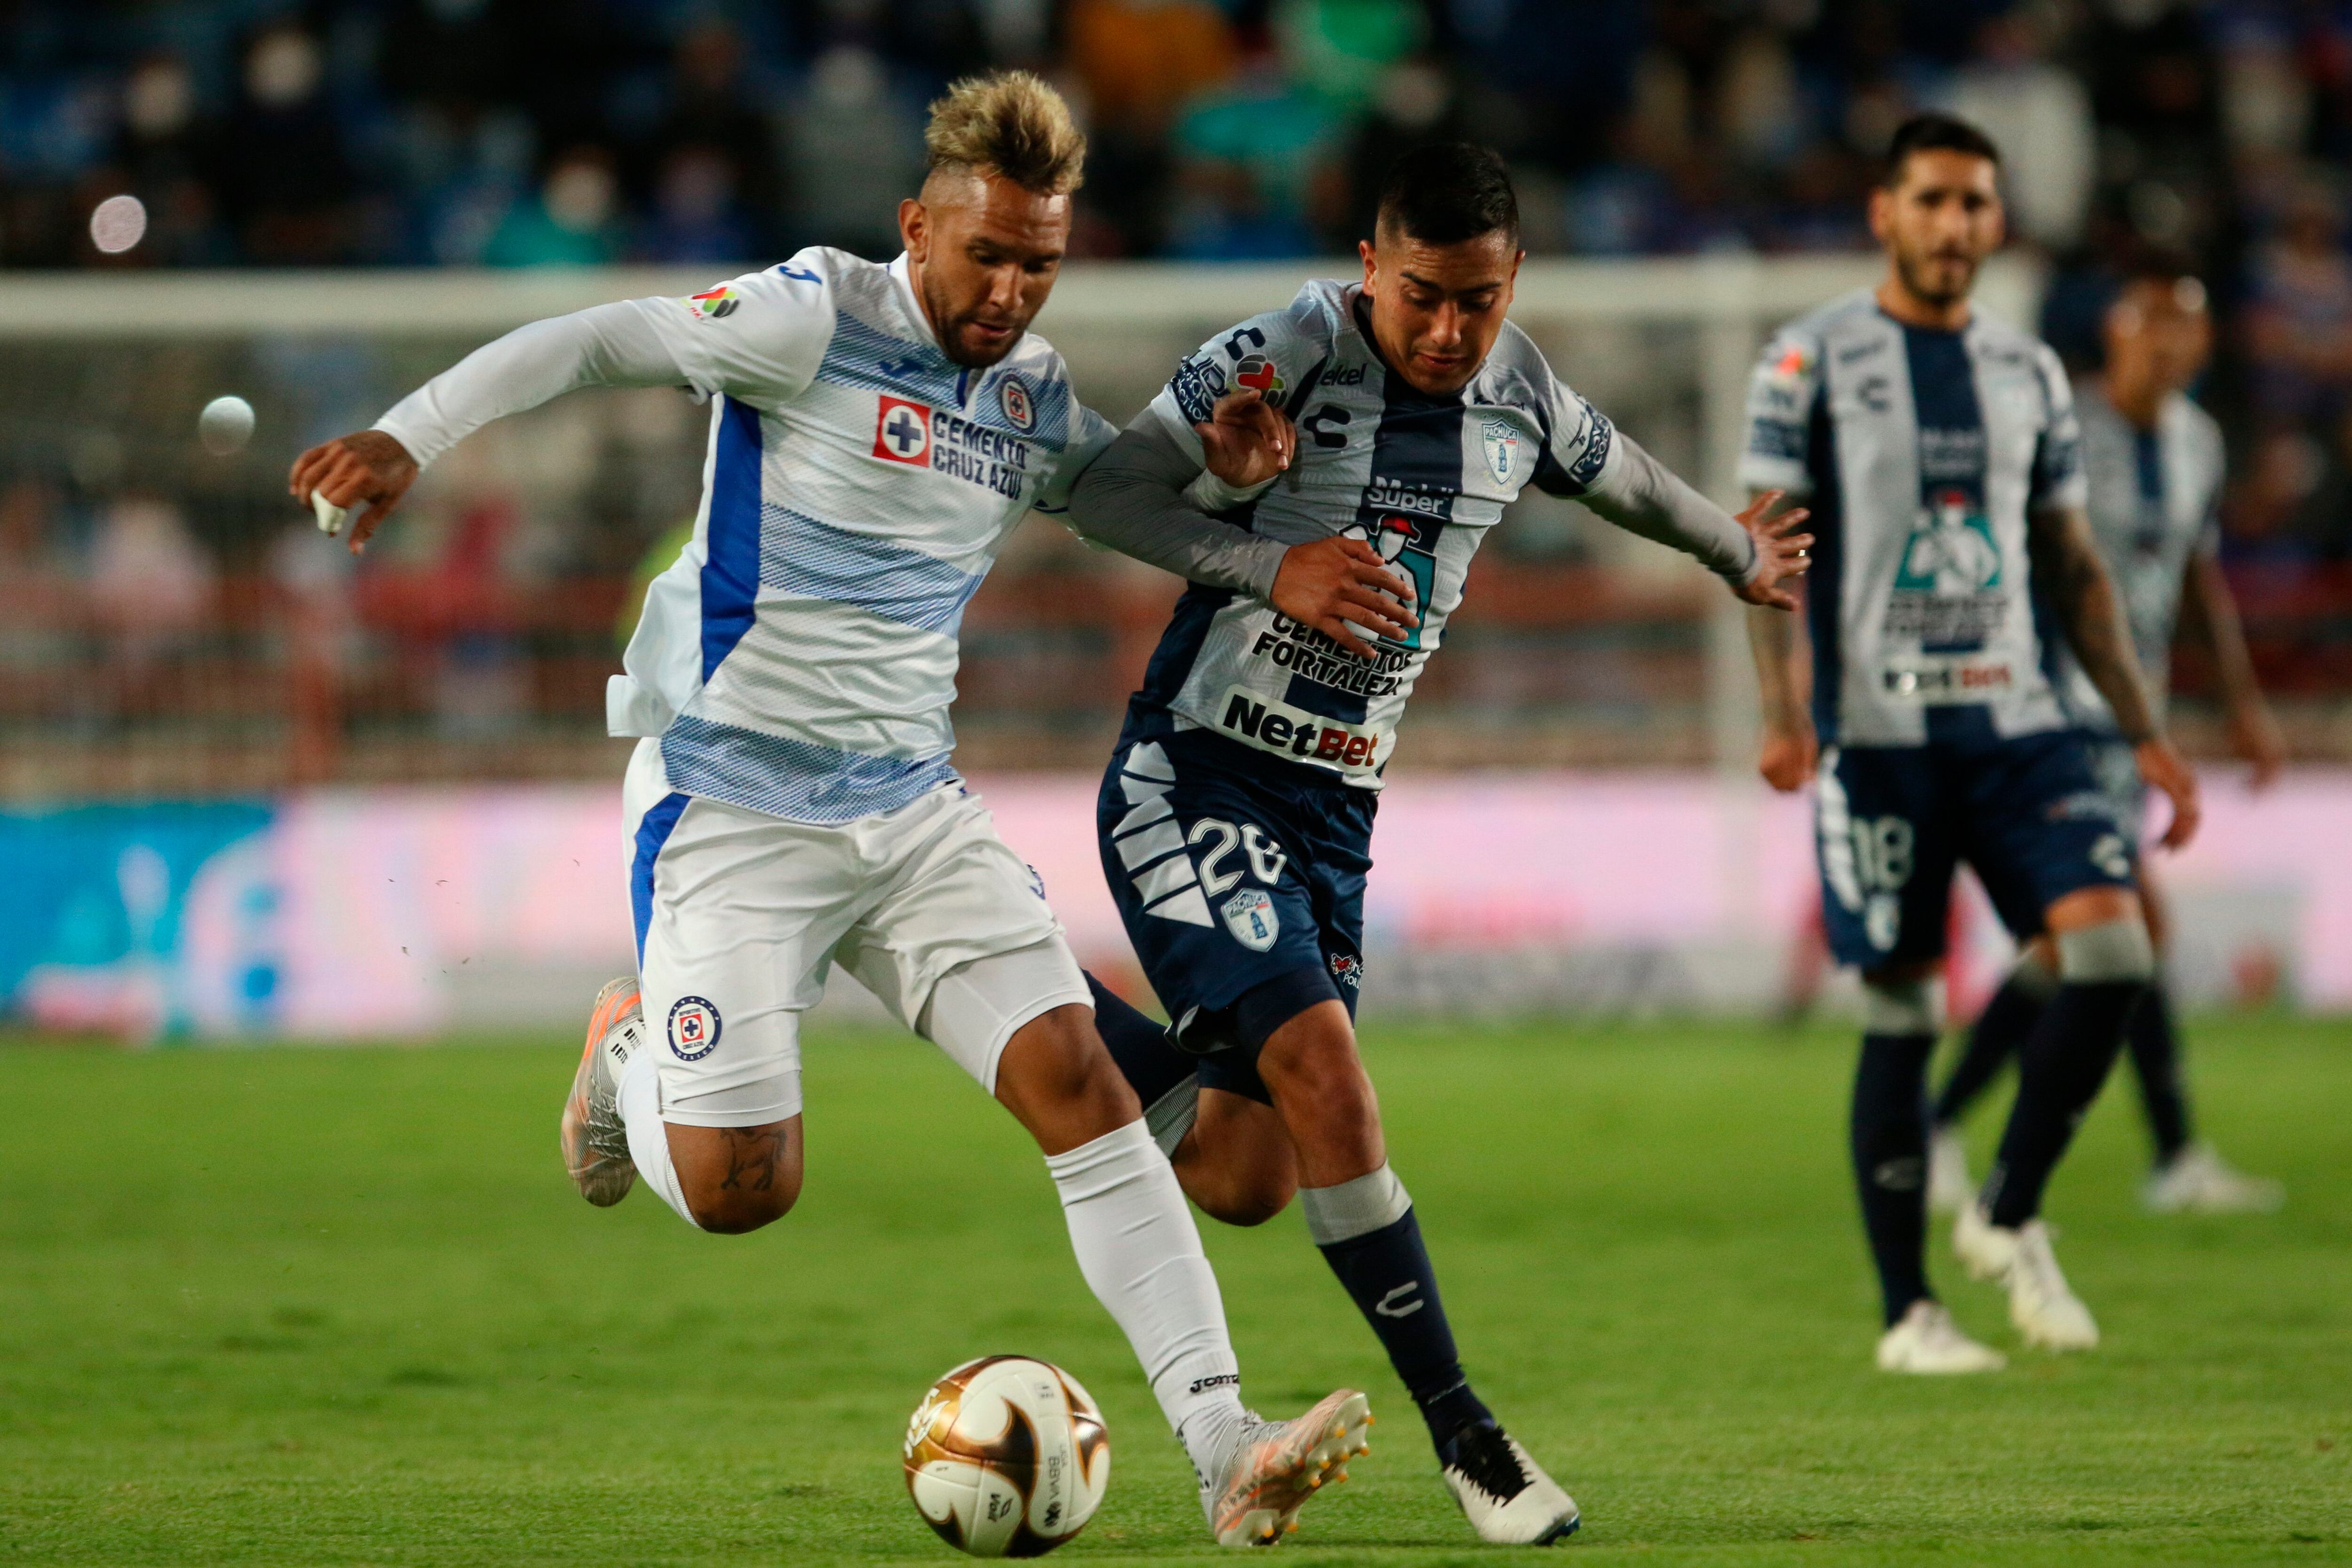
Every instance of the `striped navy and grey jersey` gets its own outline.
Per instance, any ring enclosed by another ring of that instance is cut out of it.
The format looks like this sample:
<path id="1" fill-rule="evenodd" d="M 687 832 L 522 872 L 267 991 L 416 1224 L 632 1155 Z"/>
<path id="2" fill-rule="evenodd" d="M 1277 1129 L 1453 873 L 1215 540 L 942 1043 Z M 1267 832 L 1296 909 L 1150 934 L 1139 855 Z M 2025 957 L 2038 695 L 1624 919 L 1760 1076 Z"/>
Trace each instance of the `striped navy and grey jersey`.
<path id="1" fill-rule="evenodd" d="M 1388 373 L 1360 314 L 1360 285 L 1321 280 L 1307 283 L 1288 308 L 1249 319 L 1187 357 L 1145 414 L 1197 460 L 1202 448 L 1193 427 L 1228 389 L 1255 388 L 1297 421 L 1297 451 L 1289 471 L 1248 504 L 1241 520 L 1254 533 L 1292 545 L 1342 533 L 1368 541 L 1416 586 L 1420 624 L 1401 639 L 1381 639 L 1378 658 L 1364 660 L 1247 594 L 1196 584 L 1185 594 L 1153 658 L 1137 707 L 1147 721 L 1175 730 L 1209 728 L 1236 742 L 1376 790 L 1414 681 L 1461 602 L 1469 564 L 1486 533 L 1528 483 L 1563 497 L 1605 493 L 1624 465 L 1611 422 L 1556 378 L 1532 340 L 1507 322 L 1487 361 L 1461 394 L 1431 397 Z"/>
<path id="2" fill-rule="evenodd" d="M 1751 489 L 1781 489 L 1811 508 L 1816 544 L 1808 590 L 1815 723 L 1825 745 L 1913 745 L 1926 742 L 1934 713 L 1976 709 L 2004 738 L 2064 728 L 2074 722 L 2053 689 L 2059 633 L 2036 608 L 2028 558 L 2028 512 L 2084 502 L 2080 438 L 2069 384 L 2055 354 L 2033 336 L 1979 314 L 1959 332 L 1917 329 L 1893 321 L 1867 290 L 1837 300 L 1784 328 L 1768 346 L 1752 379 L 1741 479 Z"/>
<path id="3" fill-rule="evenodd" d="M 2152 701 L 2160 715 L 2169 687 L 2170 651 L 2188 565 L 2194 552 L 2213 551 L 2218 542 L 2218 510 L 2224 473 L 2223 437 L 2212 417 L 2185 395 L 2175 393 L 2159 406 L 2155 428 L 2144 431 L 2126 421 L 2093 385 L 2079 399 L 2090 521 L 2102 557 L 2115 584 Z M 2105 733 L 2116 730 L 2112 712 L 2068 648 L 2061 653 L 2059 693 L 2078 722 Z"/>

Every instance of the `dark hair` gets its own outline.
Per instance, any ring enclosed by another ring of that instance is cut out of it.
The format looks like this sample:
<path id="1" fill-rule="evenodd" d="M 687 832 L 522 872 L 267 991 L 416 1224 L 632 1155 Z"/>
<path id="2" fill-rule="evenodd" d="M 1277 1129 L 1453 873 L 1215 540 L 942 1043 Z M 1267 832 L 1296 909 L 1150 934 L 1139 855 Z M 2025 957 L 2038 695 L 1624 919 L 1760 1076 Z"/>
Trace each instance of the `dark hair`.
<path id="1" fill-rule="evenodd" d="M 1949 151 L 1982 158 L 1999 166 L 2001 160 L 1998 148 L 1985 133 L 1969 122 L 1947 114 L 1928 111 L 1906 120 L 1893 133 L 1882 183 L 1891 189 L 1900 182 L 1907 160 L 1915 153 L 1930 151 Z"/>
<path id="2" fill-rule="evenodd" d="M 1403 234 L 1428 244 L 1449 245 L 1504 230 L 1516 246 L 1519 234 L 1519 210 L 1505 160 L 1490 149 L 1466 142 L 1441 142 L 1419 146 L 1399 156 L 1389 167 L 1381 186 L 1376 220 L 1377 228 L 1395 227 Z"/>

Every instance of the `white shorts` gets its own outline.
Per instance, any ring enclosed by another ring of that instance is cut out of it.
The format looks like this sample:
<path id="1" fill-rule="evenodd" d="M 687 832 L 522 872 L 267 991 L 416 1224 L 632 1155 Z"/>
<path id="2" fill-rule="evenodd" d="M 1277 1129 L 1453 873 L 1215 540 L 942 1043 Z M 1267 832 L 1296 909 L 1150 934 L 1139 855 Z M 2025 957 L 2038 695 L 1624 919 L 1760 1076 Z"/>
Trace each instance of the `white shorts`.
<path id="1" fill-rule="evenodd" d="M 626 838 L 646 1034 L 658 1057 L 663 1120 L 695 1126 L 759 1126 L 802 1110 L 798 1016 L 821 998 L 831 964 L 838 961 L 904 1023 L 935 1043 L 992 1093 L 1003 1046 L 1019 1027 L 1057 1005 L 1092 1005 L 1087 986 L 1032 870 L 996 837 L 988 811 L 959 784 L 947 784 L 898 810 L 836 826 L 806 825 L 670 790 L 656 740 L 641 740 L 624 784 Z"/>

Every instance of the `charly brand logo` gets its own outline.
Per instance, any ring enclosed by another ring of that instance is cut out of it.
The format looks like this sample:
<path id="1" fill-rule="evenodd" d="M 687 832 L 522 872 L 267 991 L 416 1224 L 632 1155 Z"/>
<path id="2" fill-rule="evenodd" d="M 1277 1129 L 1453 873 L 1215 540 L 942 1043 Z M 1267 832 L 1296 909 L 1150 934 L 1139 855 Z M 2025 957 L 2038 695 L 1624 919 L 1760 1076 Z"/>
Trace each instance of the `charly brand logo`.
<path id="1" fill-rule="evenodd" d="M 683 1061 L 696 1061 L 707 1057 L 717 1047 L 723 1028 L 720 1016 L 714 1005 L 703 997 L 689 995 L 681 997 L 669 1011 L 667 1021 L 668 1040 L 675 1055 Z"/>

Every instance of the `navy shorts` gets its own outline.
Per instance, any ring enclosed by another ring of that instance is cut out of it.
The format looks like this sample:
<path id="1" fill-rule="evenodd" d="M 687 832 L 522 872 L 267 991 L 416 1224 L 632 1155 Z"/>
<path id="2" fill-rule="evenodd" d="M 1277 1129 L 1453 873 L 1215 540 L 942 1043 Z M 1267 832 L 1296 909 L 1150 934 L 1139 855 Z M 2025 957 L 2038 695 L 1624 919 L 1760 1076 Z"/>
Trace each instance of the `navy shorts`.
<path id="1" fill-rule="evenodd" d="M 1963 859 L 1972 868 L 2006 927 L 2021 941 L 2040 932 L 2050 903 L 2082 888 L 2134 885 L 2136 845 L 2095 768 L 2094 742 L 2080 731 L 2063 731 L 2014 738 L 1934 741 L 1919 746 L 1831 748 L 1823 752 L 1816 795 L 1816 825 L 1824 921 L 1831 948 L 1839 961 L 1869 971 L 1892 963 L 1941 959 L 1945 952 L 1949 888 L 1955 868 Z"/>
<path id="2" fill-rule="evenodd" d="M 1362 908 L 1376 795 L 1274 760 L 1202 731 L 1151 739 L 1126 739 L 1112 759 L 1097 803 L 1098 840 L 1106 876 L 1145 974 L 1176 1025 L 1181 1046 L 1202 1056 L 1201 1084 L 1267 1100 L 1254 1063 L 1266 1036 L 1307 1008 L 1336 997 L 1354 1015 L 1362 973 Z"/>

